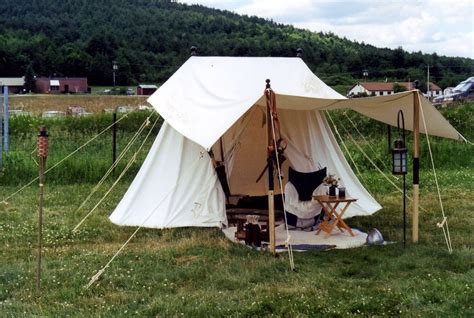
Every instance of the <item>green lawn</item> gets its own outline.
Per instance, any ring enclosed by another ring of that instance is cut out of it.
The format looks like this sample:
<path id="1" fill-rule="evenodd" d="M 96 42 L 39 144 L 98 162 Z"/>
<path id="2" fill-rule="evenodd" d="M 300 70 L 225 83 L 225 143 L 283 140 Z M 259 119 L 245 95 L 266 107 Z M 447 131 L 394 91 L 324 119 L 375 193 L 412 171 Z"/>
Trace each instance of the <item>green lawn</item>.
<path id="1" fill-rule="evenodd" d="M 421 241 L 417 244 L 401 245 L 402 229 L 399 195 L 393 194 L 375 195 L 385 208 L 373 216 L 353 218 L 347 223 L 364 231 L 376 226 L 392 244 L 345 250 L 295 253 L 296 272 L 290 271 L 286 252 L 275 258 L 268 254 L 231 243 L 216 229 L 199 229 L 141 230 L 104 273 L 98 282 L 89 289 L 83 288 L 94 274 L 103 267 L 133 232 L 134 228 L 119 227 L 110 223 L 107 217 L 127 187 L 126 183 L 121 183 L 110 199 L 84 223 L 78 232 L 72 233 L 72 229 L 87 211 L 74 212 L 93 184 L 46 186 L 46 201 L 44 234 L 45 246 L 42 291 L 39 296 L 35 294 L 37 189 L 32 186 L 1 207 L 0 310 L 6 316 L 36 315 L 59 316 L 127 316 L 135 314 L 142 316 L 176 316 L 182 313 L 186 316 L 262 316 L 274 314 L 280 316 L 349 315 L 472 316 L 474 294 L 473 247 L 472 189 L 452 189 L 444 194 L 454 249 L 453 255 L 447 252 L 441 229 L 436 228 L 436 222 L 441 220 L 434 193 L 426 193 L 421 204 L 429 211 L 421 213 Z M 1 198 L 16 188 L 6 186 L 1 188 Z"/>
<path id="2" fill-rule="evenodd" d="M 289 269 L 288 255 L 284 252 L 274 259 L 269 253 L 257 251 L 229 242 L 218 229 L 197 229 L 189 228 L 164 230 L 142 229 L 90 289 L 85 288 L 91 277 L 104 266 L 136 229 L 111 225 L 108 216 L 119 201 L 140 165 L 136 163 L 110 196 L 75 233 L 71 231 L 113 182 L 109 179 L 83 210 L 75 211 L 110 164 L 110 134 L 106 134 L 46 176 L 44 231 L 45 250 L 41 293 L 37 294 L 35 288 L 37 225 L 37 185 L 30 186 L 0 206 L 0 316 L 12 317 L 25 316 L 103 316 L 107 317 L 126 316 L 256 316 L 375 316 L 474 317 L 474 252 L 473 218 L 474 174 L 472 146 L 438 139 L 432 139 L 443 200 L 449 223 L 454 252 L 448 254 L 442 230 L 435 225 L 442 220 L 433 177 L 429 169 L 426 144 L 422 143 L 420 242 L 403 247 L 401 194 L 396 191 L 356 153 L 354 145 L 347 145 L 363 173 L 359 178 L 384 208 L 372 216 L 351 218 L 347 224 L 365 231 L 376 227 L 391 244 L 344 250 L 295 253 L 296 273 Z M 34 148 L 36 131 L 28 132 L 29 123 L 17 122 L 11 138 L 11 151 L 0 174 L 0 201 L 35 176 L 36 167 L 31 155 Z M 109 118 L 96 117 L 78 122 L 73 130 L 70 122 L 50 122 L 51 157 L 47 159 L 49 167 L 110 123 Z M 145 117 L 141 115 L 120 124 L 118 149 L 123 149 Z M 372 155 L 389 166 L 384 137 L 380 136 L 371 139 L 378 152 Z M 408 235 L 410 239 L 411 211 L 408 207 Z M 362 129 L 375 129 L 366 124 Z M 148 139 L 145 149 L 152 143 Z M 116 170 L 126 165 L 124 161 Z M 146 150 L 138 158 L 143 159 Z"/>

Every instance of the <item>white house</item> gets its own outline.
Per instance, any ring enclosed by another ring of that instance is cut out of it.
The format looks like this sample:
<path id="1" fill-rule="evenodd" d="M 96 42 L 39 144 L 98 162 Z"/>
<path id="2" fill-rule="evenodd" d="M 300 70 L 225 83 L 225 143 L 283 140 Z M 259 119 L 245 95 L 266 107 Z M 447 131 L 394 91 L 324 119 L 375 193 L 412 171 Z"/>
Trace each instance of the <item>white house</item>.
<path id="1" fill-rule="evenodd" d="M 413 82 L 360 82 L 353 86 L 350 90 L 347 95 L 348 97 L 355 96 L 365 93 L 369 96 L 380 96 L 394 94 L 393 85 L 397 84 L 404 87 L 408 90 L 414 89 L 414 85 Z M 430 97 L 434 97 L 442 95 L 442 89 L 434 83 L 430 82 L 430 89 L 429 96 L 426 93 L 425 96 Z"/>

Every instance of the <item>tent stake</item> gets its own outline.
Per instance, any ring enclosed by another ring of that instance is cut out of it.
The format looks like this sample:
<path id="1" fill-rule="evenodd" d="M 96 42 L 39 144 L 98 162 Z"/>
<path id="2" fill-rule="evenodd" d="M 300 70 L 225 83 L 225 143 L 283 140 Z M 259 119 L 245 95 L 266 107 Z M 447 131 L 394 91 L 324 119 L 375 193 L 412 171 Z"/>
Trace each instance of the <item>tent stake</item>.
<path id="1" fill-rule="evenodd" d="M 418 87 L 418 83 L 419 82 L 415 81 L 415 89 L 413 97 L 414 97 L 413 124 L 413 148 L 414 146 L 413 155 L 413 204 L 412 227 L 412 240 L 414 243 L 418 242 L 419 236 L 419 112 L 420 104 Z"/>

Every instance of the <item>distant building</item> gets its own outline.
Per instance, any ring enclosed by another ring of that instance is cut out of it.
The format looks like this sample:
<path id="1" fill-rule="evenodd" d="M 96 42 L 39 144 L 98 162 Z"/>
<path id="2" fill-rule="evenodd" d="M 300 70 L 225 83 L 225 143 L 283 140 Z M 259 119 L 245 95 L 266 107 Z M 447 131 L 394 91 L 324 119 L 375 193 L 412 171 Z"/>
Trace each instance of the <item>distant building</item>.
<path id="1" fill-rule="evenodd" d="M 38 93 L 88 93 L 88 82 L 87 78 L 71 78 L 67 77 L 61 78 L 37 77 L 35 80 L 35 91 Z"/>
<path id="2" fill-rule="evenodd" d="M 380 96 L 394 94 L 393 85 L 397 84 L 404 87 L 408 90 L 414 89 L 414 85 L 413 82 L 360 82 L 353 86 L 348 92 L 347 96 L 355 96 L 365 93 L 370 96 Z M 442 95 L 442 89 L 434 83 L 430 82 L 430 88 L 429 97 L 434 97 Z"/>
<path id="3" fill-rule="evenodd" d="M 159 88 L 155 85 L 139 84 L 136 90 L 136 94 L 139 95 L 151 95 Z"/>
<path id="4" fill-rule="evenodd" d="M 9 93 L 15 94 L 20 93 L 23 91 L 25 82 L 24 77 L 15 77 L 1 78 L 0 76 L 0 87 L 4 86 L 8 86 L 8 89 Z M 3 94 L 3 89 L 2 92 Z"/>

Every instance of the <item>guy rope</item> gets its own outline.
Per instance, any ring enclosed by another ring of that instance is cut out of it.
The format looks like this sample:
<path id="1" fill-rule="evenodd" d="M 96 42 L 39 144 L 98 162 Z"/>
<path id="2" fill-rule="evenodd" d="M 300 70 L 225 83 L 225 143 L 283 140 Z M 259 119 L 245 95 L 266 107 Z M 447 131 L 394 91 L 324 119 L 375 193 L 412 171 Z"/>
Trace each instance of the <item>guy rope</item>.
<path id="1" fill-rule="evenodd" d="M 442 228 L 445 239 L 449 253 L 452 253 L 453 250 L 451 240 L 448 223 L 447 218 L 445 214 L 443 203 L 442 201 L 440 189 L 436 172 L 434 162 L 432 151 L 428 134 L 426 134 L 427 143 L 434 176 L 440 207 L 442 214 L 443 219 L 440 223 L 436 223 L 438 227 Z M 420 103 L 421 116 L 423 123 L 425 131 L 427 131 L 426 123 L 423 108 Z"/>
<path id="2" fill-rule="evenodd" d="M 75 150 L 70 153 L 58 162 L 49 168 L 43 173 L 47 173 L 58 166 L 71 157 L 83 148 L 99 137 L 111 128 L 117 123 L 124 119 L 129 115 L 127 114 L 123 116 L 118 120 L 107 127 L 95 136 L 80 146 Z M 35 182 L 40 178 L 36 177 L 13 193 L 2 199 L 2 204 L 7 204 L 7 201 L 22 191 Z"/>
<path id="3" fill-rule="evenodd" d="M 137 156 L 144 146 L 147 140 L 157 123 L 160 117 L 158 116 L 149 130 L 146 136 L 135 153 L 134 153 L 124 169 L 119 176 L 108 190 L 102 197 L 88 213 L 83 218 L 75 227 L 73 230 L 73 232 L 77 230 L 83 223 L 97 208 L 101 204 L 114 188 L 126 173 L 136 160 Z M 146 127 L 150 124 L 148 116 L 143 126 L 143 129 L 139 130 L 141 132 Z M 99 183 L 93 190 L 92 193 L 97 190 L 100 185 Z M 109 174 L 113 169 L 114 165 L 112 165 L 108 172 Z M 92 196 L 91 194 L 86 198 L 85 202 Z M 84 206 L 84 201 L 83 203 L 80 207 Z M 122 153 L 120 159 L 123 158 Z M 135 141 L 138 134 L 136 134 Z"/>
<path id="4" fill-rule="evenodd" d="M 115 259 L 135 236 L 139 231 L 155 212 L 174 190 L 178 185 L 178 181 L 176 181 L 173 186 L 169 188 L 168 192 L 164 195 L 158 203 L 150 212 L 143 221 L 131 235 L 126 241 L 117 251 L 106 264 L 106 265 L 101 268 L 96 274 L 92 276 L 90 280 L 86 286 L 83 286 L 87 289 L 93 285 L 100 277 Z M 203 159 L 206 153 L 205 152 L 201 152 L 198 158 L 192 164 L 188 166 L 189 171 L 194 171 L 196 167 L 199 162 L 199 160 Z"/>
<path id="5" fill-rule="evenodd" d="M 346 118 L 348 119 L 351 124 L 353 128 L 359 135 L 367 144 L 374 155 L 379 161 L 385 169 L 388 169 L 386 165 L 383 160 L 381 160 L 374 149 L 372 144 L 360 131 L 357 127 L 357 126 L 353 121 L 347 114 L 347 111 L 344 111 L 343 113 Z M 398 180 L 398 177 L 394 175 L 390 175 L 395 179 Z"/>
<path id="6" fill-rule="evenodd" d="M 385 174 L 362 148 L 356 141 L 353 137 L 347 130 L 343 125 L 342 127 L 344 131 L 351 140 L 352 142 L 356 147 L 369 162 L 397 191 L 403 194 L 403 190 L 398 186 Z M 335 131 L 339 138 L 340 139 L 342 140 L 342 137 L 337 129 L 337 128 L 331 116 L 327 110 L 326 113 L 330 119 L 335 129 Z M 413 198 L 407 195 L 406 194 L 406 198 L 411 202 L 413 202 Z M 426 212 L 426 211 L 427 210 L 420 206 L 420 209 Z"/>
<path id="7" fill-rule="evenodd" d="M 89 200 L 98 190 L 105 181 L 109 175 L 113 172 L 116 167 L 125 156 L 126 154 L 131 148 L 140 135 L 143 131 L 149 124 L 149 117 L 147 117 L 134 135 L 129 141 L 125 147 L 119 155 L 119 157 L 115 160 L 101 179 L 94 187 L 90 193 L 87 197 L 80 205 L 75 212 L 77 212 L 84 207 L 84 206 Z M 152 130 L 155 125 L 150 129 Z M 157 120 L 160 118 L 158 116 Z"/>

